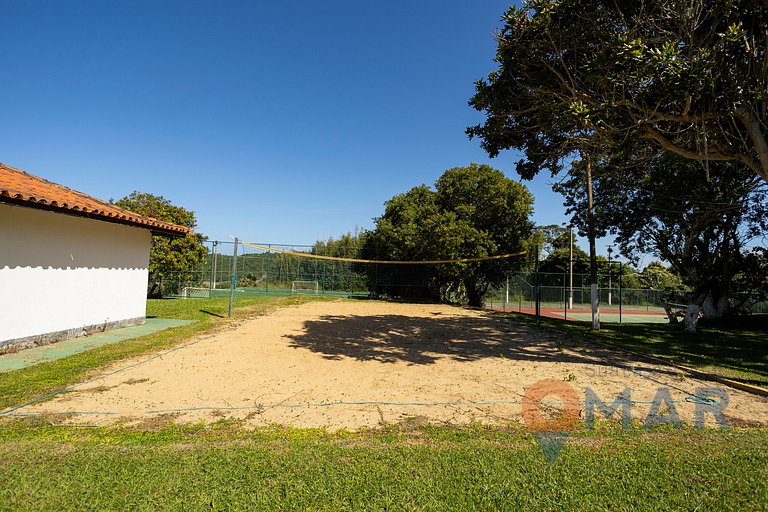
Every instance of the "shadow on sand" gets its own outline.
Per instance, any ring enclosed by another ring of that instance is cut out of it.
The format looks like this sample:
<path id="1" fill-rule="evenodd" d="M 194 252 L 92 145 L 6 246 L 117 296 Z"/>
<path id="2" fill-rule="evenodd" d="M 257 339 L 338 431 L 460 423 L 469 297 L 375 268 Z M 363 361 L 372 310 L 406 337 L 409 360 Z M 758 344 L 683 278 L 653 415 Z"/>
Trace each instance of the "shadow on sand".
<path id="1" fill-rule="evenodd" d="M 339 316 L 328 315 L 319 319 L 305 322 L 303 334 L 289 336 L 292 346 L 311 350 L 328 359 L 352 358 L 363 361 L 397 362 L 402 361 L 412 364 L 431 364 L 446 358 L 457 361 L 473 361 L 485 358 L 503 358 L 516 361 L 577 363 L 610 367 L 617 370 L 631 365 L 633 370 L 660 373 L 659 368 L 646 368 L 630 362 L 620 353 L 598 346 L 583 346 L 566 339 L 557 339 L 545 333 L 539 332 L 524 324 L 500 318 L 490 313 L 478 317 L 450 316 L 435 313 L 432 317 L 414 317 L 405 315 Z M 677 373 L 671 369 L 662 373 Z"/>

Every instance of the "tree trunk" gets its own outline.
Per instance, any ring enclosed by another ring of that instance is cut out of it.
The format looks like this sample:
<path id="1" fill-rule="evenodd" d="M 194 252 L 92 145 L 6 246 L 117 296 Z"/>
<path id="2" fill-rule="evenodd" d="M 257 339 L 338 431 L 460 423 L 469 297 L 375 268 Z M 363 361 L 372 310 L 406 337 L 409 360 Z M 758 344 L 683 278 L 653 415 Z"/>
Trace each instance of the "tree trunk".
<path id="1" fill-rule="evenodd" d="M 696 332 L 696 329 L 699 318 L 700 308 L 697 304 L 690 304 L 687 309 L 683 322 L 684 326 L 684 330 L 688 332 Z"/>
<path id="2" fill-rule="evenodd" d="M 469 306 L 481 308 L 484 306 L 484 301 L 485 289 L 480 289 L 487 287 L 482 287 L 472 280 L 468 280 L 464 282 L 468 302 Z"/>
<path id="3" fill-rule="evenodd" d="M 718 298 L 714 298 L 712 294 L 708 293 L 703 299 L 701 303 L 701 308 L 706 319 L 713 319 L 722 318 L 728 314 L 728 300 L 726 296 L 721 296 Z"/>
<path id="4" fill-rule="evenodd" d="M 157 299 L 162 298 L 162 290 L 160 282 L 152 281 L 149 285 L 148 289 L 147 298 L 152 299 Z"/>

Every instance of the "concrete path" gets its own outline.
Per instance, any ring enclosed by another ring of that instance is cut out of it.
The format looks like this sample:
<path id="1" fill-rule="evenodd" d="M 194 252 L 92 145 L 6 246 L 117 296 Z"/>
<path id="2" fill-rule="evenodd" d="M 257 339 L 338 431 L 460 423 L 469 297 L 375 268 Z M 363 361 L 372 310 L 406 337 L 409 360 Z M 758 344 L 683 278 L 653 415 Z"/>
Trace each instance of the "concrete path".
<path id="1" fill-rule="evenodd" d="M 194 320 L 148 318 L 145 324 L 117 329 L 82 337 L 67 340 L 20 351 L 16 353 L 0 355 L 0 372 L 19 369 L 41 363 L 55 360 L 105 345 L 112 344 L 150 334 L 166 329 L 192 323 Z"/>

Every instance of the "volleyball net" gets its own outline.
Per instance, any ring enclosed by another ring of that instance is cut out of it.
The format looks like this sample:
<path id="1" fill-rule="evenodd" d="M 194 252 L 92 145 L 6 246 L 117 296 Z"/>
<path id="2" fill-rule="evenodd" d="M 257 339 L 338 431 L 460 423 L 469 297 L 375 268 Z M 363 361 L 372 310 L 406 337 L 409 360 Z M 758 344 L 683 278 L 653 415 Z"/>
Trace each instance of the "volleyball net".
<path id="1" fill-rule="evenodd" d="M 384 258 L 378 250 L 369 246 L 317 243 L 313 245 L 304 245 L 239 242 L 235 251 L 233 242 L 208 242 L 212 245 L 205 265 L 198 270 L 165 277 L 164 296 L 180 296 L 186 288 L 186 296 L 204 295 L 214 297 L 225 295 L 234 276 L 239 295 L 307 293 L 336 296 L 383 296 L 416 299 L 438 299 L 458 302 L 462 300 L 462 283 L 480 268 L 487 274 L 501 276 L 496 280 L 502 282 L 504 272 L 520 265 L 527 253 L 521 252 L 462 258 L 417 260 L 392 260 Z M 210 288 L 211 292 L 205 294 L 197 288 Z"/>

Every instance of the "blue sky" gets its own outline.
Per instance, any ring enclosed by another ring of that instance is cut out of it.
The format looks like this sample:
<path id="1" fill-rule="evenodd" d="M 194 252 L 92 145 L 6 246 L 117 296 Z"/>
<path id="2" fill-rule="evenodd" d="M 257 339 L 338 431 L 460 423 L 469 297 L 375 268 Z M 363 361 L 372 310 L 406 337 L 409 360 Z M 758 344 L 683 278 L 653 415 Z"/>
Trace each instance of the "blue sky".
<path id="1" fill-rule="evenodd" d="M 235 235 L 254 242 L 305 243 L 373 225 L 372 218 L 383 213 L 383 201 L 414 186 L 433 182 L 445 169 L 474 162 L 488 163 L 514 178 L 515 154 L 508 153 L 492 160 L 463 131 L 483 117 L 467 105 L 476 80 L 495 68 L 493 32 L 509 2 L 492 0 L 481 1 L 173 2 L 0 1 L 4 43 L 0 55 L 4 78 L 0 93 L 3 117 L 0 135 L 0 161 L 101 198 L 119 198 L 135 190 L 161 195 L 197 212 L 200 232 L 216 240 Z M 525 183 L 536 197 L 534 220 L 540 225 L 566 221 L 560 196 L 551 191 L 547 174 Z"/>

